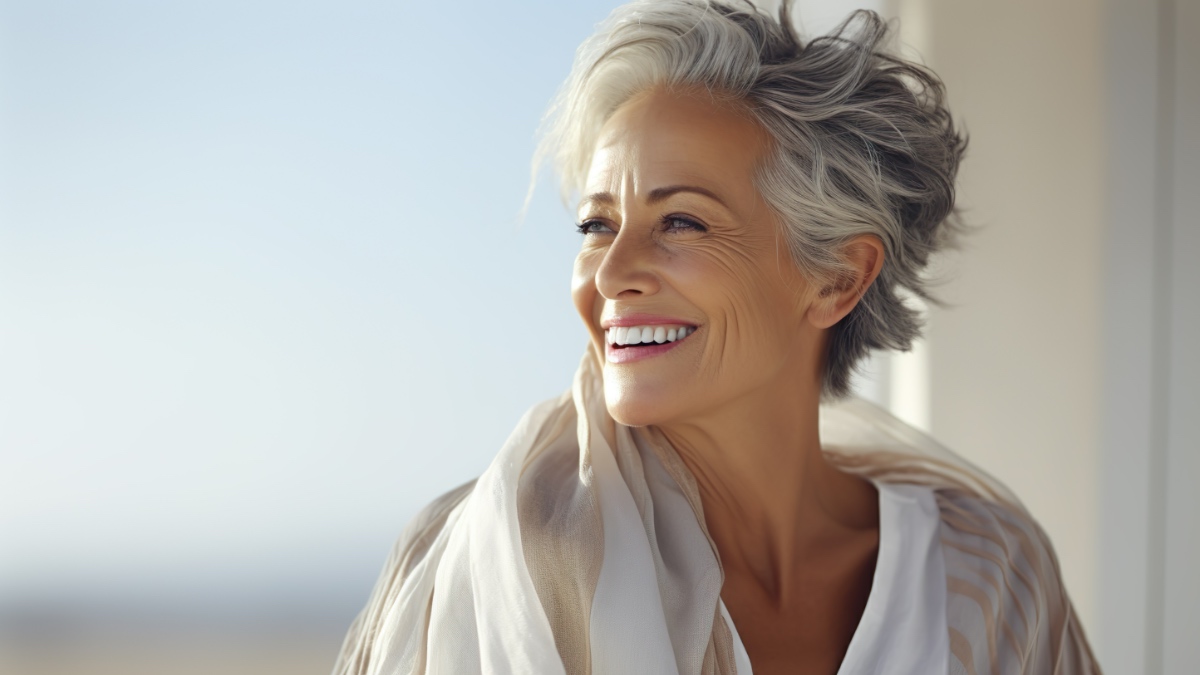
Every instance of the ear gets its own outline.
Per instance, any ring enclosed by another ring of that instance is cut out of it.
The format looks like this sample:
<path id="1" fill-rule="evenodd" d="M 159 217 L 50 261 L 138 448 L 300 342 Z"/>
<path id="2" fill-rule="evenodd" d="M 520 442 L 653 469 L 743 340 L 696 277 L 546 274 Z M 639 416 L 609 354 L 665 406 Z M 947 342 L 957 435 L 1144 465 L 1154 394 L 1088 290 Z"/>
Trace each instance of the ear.
<path id="1" fill-rule="evenodd" d="M 844 246 L 842 257 L 849 269 L 821 290 L 806 314 L 807 320 L 817 328 L 825 329 L 834 325 L 848 314 L 858 303 L 878 276 L 884 261 L 884 249 L 881 240 L 875 235 L 864 234 L 853 238 Z"/>

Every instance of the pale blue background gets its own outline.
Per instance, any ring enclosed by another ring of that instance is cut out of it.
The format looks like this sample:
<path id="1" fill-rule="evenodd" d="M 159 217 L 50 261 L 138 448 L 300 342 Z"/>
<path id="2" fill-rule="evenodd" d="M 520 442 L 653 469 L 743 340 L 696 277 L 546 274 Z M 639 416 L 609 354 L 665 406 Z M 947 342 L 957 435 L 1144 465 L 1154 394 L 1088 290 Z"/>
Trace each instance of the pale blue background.
<path id="1" fill-rule="evenodd" d="M 578 236 L 550 181 L 543 182 L 524 225 L 517 227 L 537 124 L 580 42 L 616 2 L 272 2 L 258 1 L 84 2 L 25 0 L 0 5 L 0 608 L 76 604 L 305 611 L 347 621 L 365 598 L 393 540 L 420 504 L 483 471 L 526 408 L 567 388 L 587 339 L 569 300 L 569 278 Z M 850 2 L 809 9 L 811 25 L 828 25 Z"/>

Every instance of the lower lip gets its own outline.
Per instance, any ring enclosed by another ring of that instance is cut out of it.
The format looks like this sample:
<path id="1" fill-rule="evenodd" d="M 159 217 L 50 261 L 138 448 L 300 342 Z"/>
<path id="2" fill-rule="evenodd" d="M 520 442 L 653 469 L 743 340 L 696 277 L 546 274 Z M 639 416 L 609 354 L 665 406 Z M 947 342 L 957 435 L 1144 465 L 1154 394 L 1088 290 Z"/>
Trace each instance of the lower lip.
<path id="1" fill-rule="evenodd" d="M 697 327 L 685 337 L 676 341 L 659 344 L 640 345 L 617 348 L 610 344 L 606 344 L 606 360 L 610 363 L 627 363 L 645 359 L 660 355 L 676 347 L 691 338 L 699 327 Z"/>

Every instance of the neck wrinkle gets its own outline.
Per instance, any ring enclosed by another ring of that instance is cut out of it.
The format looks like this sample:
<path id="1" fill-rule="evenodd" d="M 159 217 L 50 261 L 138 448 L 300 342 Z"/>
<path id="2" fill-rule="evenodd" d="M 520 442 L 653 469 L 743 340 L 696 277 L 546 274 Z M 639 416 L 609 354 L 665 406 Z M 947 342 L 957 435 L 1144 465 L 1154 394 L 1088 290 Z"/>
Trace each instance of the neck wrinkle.
<path id="1" fill-rule="evenodd" d="M 796 583 L 796 572 L 831 538 L 842 538 L 856 531 L 878 527 L 878 495 L 869 480 L 843 472 L 831 464 L 820 447 L 819 410 L 813 400 L 814 415 L 787 414 L 788 409 L 808 410 L 802 401 L 788 400 L 774 405 L 749 406 L 757 415 L 735 410 L 724 413 L 734 423 L 726 423 L 717 415 L 706 415 L 704 426 L 649 427 L 660 441 L 655 446 L 661 460 L 687 495 L 720 564 L 723 575 L 736 571 L 752 575 L 771 595 L 781 600 Z M 773 434 L 762 431 L 771 429 L 784 431 Z"/>

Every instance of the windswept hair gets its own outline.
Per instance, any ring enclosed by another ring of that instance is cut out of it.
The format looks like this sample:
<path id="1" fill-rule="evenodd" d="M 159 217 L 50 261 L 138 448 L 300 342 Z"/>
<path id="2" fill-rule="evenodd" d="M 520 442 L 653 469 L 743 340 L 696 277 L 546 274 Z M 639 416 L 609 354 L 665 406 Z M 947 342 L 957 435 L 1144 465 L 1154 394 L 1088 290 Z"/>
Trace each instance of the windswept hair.
<path id="1" fill-rule="evenodd" d="M 789 0 L 784 1 L 777 17 L 764 13 L 747 0 L 637 0 L 616 9 L 578 49 L 572 71 L 547 115 L 534 169 L 549 157 L 559 171 L 564 200 L 582 190 L 601 127 L 620 105 L 647 88 L 705 89 L 715 98 L 740 104 L 769 133 L 772 149 L 754 178 L 759 191 L 778 216 L 795 263 L 812 282 L 822 288 L 842 287 L 849 267 L 841 255 L 847 242 L 860 234 L 874 234 L 882 241 L 886 256 L 881 272 L 853 310 L 833 328 L 824 366 L 822 396 L 832 399 L 848 395 L 853 368 L 873 349 L 908 350 L 922 328 L 920 312 L 904 302 L 907 294 L 934 303 L 922 274 L 932 252 L 953 245 L 962 228 L 955 206 L 955 177 L 967 140 L 954 127 L 940 79 L 928 68 L 893 55 L 888 25 L 874 12 L 859 9 L 829 34 L 804 42 L 791 24 Z"/>

